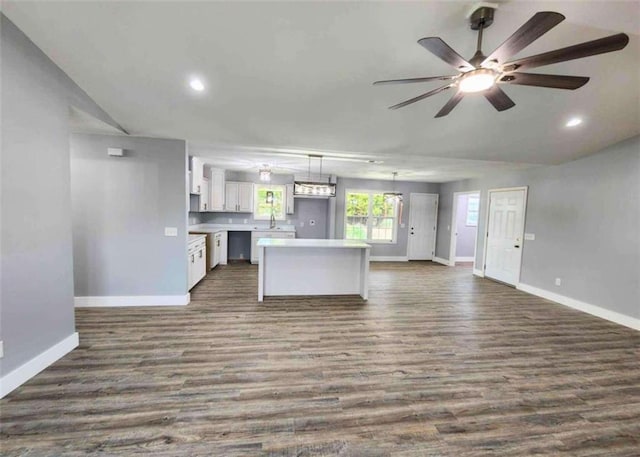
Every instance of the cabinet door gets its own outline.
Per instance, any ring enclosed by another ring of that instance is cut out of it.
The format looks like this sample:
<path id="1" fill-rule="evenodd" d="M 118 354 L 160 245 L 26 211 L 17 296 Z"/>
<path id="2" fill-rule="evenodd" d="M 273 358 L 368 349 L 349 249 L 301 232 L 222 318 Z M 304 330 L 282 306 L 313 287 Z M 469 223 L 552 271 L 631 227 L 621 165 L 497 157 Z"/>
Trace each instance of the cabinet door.
<path id="1" fill-rule="evenodd" d="M 252 234 L 251 257 L 251 264 L 255 264 L 259 262 L 259 250 L 257 246 L 257 243 L 260 238 L 272 238 L 275 234 L 272 232 L 267 232 L 253 231 Z"/>
<path id="2" fill-rule="evenodd" d="M 216 266 L 220 263 L 220 256 L 222 248 L 222 242 L 221 244 L 222 238 L 221 233 L 219 233 L 214 236 L 213 245 L 213 257 L 212 268 Z"/>
<path id="3" fill-rule="evenodd" d="M 202 182 L 204 175 L 204 162 L 200 158 L 196 157 L 191 157 L 191 187 L 190 191 L 194 194 L 200 194 L 202 187 Z"/>
<path id="4" fill-rule="evenodd" d="M 225 175 L 224 170 L 216 169 L 211 168 L 210 173 L 209 186 L 210 188 L 211 202 L 210 209 L 212 211 L 223 211 L 225 207 Z"/>
<path id="5" fill-rule="evenodd" d="M 204 245 L 200 245 L 196 254 L 195 262 L 196 268 L 196 274 L 195 283 L 199 282 L 206 274 L 206 249 Z"/>
<path id="6" fill-rule="evenodd" d="M 195 276 L 195 254 L 193 249 L 189 249 L 188 256 L 188 289 L 190 290 L 195 284 L 194 280 Z"/>
<path id="7" fill-rule="evenodd" d="M 253 212 L 253 183 L 247 183 L 243 182 L 238 184 L 238 212 Z"/>
<path id="8" fill-rule="evenodd" d="M 210 201 L 209 180 L 205 178 L 202 179 L 200 198 L 200 206 L 199 208 L 200 212 L 206 212 L 211 210 Z"/>
<path id="9" fill-rule="evenodd" d="M 227 182 L 225 185 L 225 205 L 224 210 L 227 212 L 238 212 L 238 182 Z"/>
<path id="10" fill-rule="evenodd" d="M 286 184 L 286 195 L 285 199 L 286 205 L 286 214 L 294 214 L 294 194 L 293 196 L 294 185 L 292 184 Z"/>

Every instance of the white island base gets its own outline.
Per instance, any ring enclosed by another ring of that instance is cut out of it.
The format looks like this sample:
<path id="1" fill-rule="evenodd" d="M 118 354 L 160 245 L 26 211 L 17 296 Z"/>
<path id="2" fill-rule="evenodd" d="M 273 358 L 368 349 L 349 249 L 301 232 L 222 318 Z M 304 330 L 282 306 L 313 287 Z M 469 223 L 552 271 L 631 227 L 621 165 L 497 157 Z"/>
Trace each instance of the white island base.
<path id="1" fill-rule="evenodd" d="M 258 301 L 262 303 L 264 296 L 307 295 L 360 295 L 365 301 L 368 297 L 368 286 L 370 245 L 360 241 L 348 240 L 302 239 L 260 239 L 257 244 L 259 251 L 259 270 Z"/>

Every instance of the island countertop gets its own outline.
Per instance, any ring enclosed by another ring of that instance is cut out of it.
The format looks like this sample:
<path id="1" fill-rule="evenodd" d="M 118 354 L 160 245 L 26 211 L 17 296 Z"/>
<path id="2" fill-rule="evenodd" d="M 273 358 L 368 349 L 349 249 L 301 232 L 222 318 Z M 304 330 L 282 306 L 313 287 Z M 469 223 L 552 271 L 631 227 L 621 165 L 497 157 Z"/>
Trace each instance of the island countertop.
<path id="1" fill-rule="evenodd" d="M 281 248 L 294 248 L 298 247 L 311 248 L 345 248 L 364 249 L 372 247 L 364 242 L 356 240 L 332 239 L 299 239 L 263 238 L 258 241 L 257 246 L 260 247 L 270 248 L 274 247 Z"/>

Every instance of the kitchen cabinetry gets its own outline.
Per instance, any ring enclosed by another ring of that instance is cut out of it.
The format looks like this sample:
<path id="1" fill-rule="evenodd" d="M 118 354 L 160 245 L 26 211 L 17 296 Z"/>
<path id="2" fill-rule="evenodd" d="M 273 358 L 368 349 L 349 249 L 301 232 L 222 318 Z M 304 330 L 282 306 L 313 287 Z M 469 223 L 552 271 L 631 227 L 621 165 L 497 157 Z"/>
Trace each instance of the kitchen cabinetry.
<path id="1" fill-rule="evenodd" d="M 211 168 L 209 171 L 210 203 L 210 211 L 223 211 L 225 207 L 225 171 L 220 169 Z"/>
<path id="2" fill-rule="evenodd" d="M 196 157 L 191 157 L 190 187 L 190 192 L 193 194 L 201 194 L 202 188 L 202 184 L 204 177 L 204 162 L 200 158 Z"/>
<path id="3" fill-rule="evenodd" d="M 291 239 L 295 238 L 295 232 L 268 231 L 252 231 L 251 258 L 251 263 L 254 264 L 258 263 L 259 251 L 257 247 L 257 243 L 260 238 L 287 238 Z"/>
<path id="4" fill-rule="evenodd" d="M 209 185 L 209 181 L 207 178 L 203 178 L 201 184 L 200 188 L 201 190 L 199 199 L 200 203 L 199 206 L 199 211 L 202 212 L 211 211 L 210 196 Z"/>
<path id="5" fill-rule="evenodd" d="M 212 257 L 211 268 L 215 268 L 220 263 L 221 259 L 221 253 L 223 248 L 222 239 L 223 234 L 220 232 L 213 235 L 213 253 Z"/>
<path id="6" fill-rule="evenodd" d="M 294 185 L 292 184 L 286 184 L 285 201 L 286 205 L 285 210 L 286 208 L 286 214 L 294 214 Z"/>
<path id="7" fill-rule="evenodd" d="M 190 291 L 206 274 L 206 243 L 204 235 L 194 235 L 190 240 L 188 247 L 188 272 L 189 280 L 188 287 Z"/>
<path id="8" fill-rule="evenodd" d="M 225 182 L 225 206 L 224 210 L 227 212 L 242 212 L 246 213 L 253 212 L 253 183 L 245 182 Z"/>

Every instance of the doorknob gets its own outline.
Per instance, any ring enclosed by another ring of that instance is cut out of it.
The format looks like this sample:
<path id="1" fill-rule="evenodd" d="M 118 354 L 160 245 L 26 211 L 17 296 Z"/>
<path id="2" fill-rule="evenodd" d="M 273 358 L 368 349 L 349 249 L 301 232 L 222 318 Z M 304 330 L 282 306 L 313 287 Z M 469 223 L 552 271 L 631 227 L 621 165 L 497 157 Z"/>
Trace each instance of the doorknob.
<path id="1" fill-rule="evenodd" d="M 514 248 L 520 248 L 520 245 L 514 245 Z"/>

